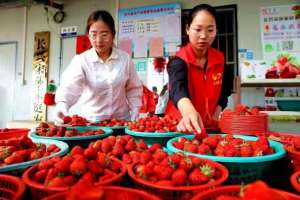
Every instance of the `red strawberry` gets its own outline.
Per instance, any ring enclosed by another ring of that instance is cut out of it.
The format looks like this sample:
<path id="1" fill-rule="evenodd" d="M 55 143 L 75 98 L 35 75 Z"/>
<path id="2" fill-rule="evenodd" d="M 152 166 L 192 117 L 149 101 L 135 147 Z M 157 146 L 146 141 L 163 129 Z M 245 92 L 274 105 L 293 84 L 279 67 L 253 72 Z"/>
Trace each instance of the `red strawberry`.
<path id="1" fill-rule="evenodd" d="M 136 151 L 131 151 L 130 150 L 129 155 L 132 161 L 132 163 L 136 163 L 139 162 L 140 158 L 140 153 Z"/>
<path id="2" fill-rule="evenodd" d="M 49 181 L 49 184 L 48 182 L 47 187 L 65 187 L 67 186 L 64 181 L 62 177 L 58 176 L 55 177 Z"/>
<path id="3" fill-rule="evenodd" d="M 19 155 L 14 153 L 8 157 L 4 159 L 4 163 L 8 165 L 22 162 L 24 161 L 22 156 Z"/>
<path id="4" fill-rule="evenodd" d="M 151 153 L 147 151 L 144 151 L 140 153 L 140 162 L 141 164 L 145 164 L 149 162 L 152 158 L 152 157 Z"/>
<path id="5" fill-rule="evenodd" d="M 173 145 L 175 148 L 183 150 L 184 148 L 184 143 L 179 142 L 175 141 L 174 140 Z"/>
<path id="6" fill-rule="evenodd" d="M 221 139 L 222 139 L 222 136 L 220 135 L 213 135 L 215 136 L 210 136 L 203 139 L 203 143 L 208 145 L 210 147 L 214 149 L 215 147 L 216 149 L 216 147 Z"/>
<path id="7" fill-rule="evenodd" d="M 214 177 L 216 169 L 211 166 L 207 164 L 204 165 L 203 164 L 200 168 L 201 171 L 203 175 L 208 176 L 206 177 L 210 178 Z"/>
<path id="8" fill-rule="evenodd" d="M 179 168 L 181 168 L 185 170 L 185 171 L 189 171 L 193 168 L 193 164 L 191 159 L 189 158 L 185 158 L 181 160 L 179 164 Z"/>
<path id="9" fill-rule="evenodd" d="M 70 166 L 73 160 L 73 158 L 72 157 L 67 155 L 68 156 L 63 157 L 60 161 L 55 163 L 54 166 L 57 170 L 60 173 L 67 174 L 69 171 Z"/>
<path id="10" fill-rule="evenodd" d="M 157 151 L 159 149 L 161 149 L 161 144 L 157 143 L 154 143 L 149 149 L 150 152 L 153 153 Z"/>
<path id="11" fill-rule="evenodd" d="M 241 145 L 240 150 L 240 156 L 243 157 L 251 157 L 253 154 L 253 150 L 251 145 L 247 143 L 245 143 Z"/>
<path id="12" fill-rule="evenodd" d="M 69 116 L 64 116 L 63 118 L 64 124 L 69 124 L 72 120 L 73 119 Z"/>
<path id="13" fill-rule="evenodd" d="M 206 144 L 202 143 L 198 148 L 198 152 L 196 153 L 201 154 L 211 154 L 211 152 L 210 147 Z"/>
<path id="14" fill-rule="evenodd" d="M 159 180 L 166 180 L 170 179 L 172 175 L 174 170 L 169 166 L 167 165 L 155 165 L 153 169 L 154 171 L 154 172 Z"/>
<path id="15" fill-rule="evenodd" d="M 125 147 L 125 148 L 127 151 L 128 152 L 135 150 L 136 150 L 137 145 L 136 144 L 133 138 L 131 138 L 127 143 Z"/>
<path id="16" fill-rule="evenodd" d="M 76 176 L 80 176 L 84 174 L 86 171 L 87 173 L 87 164 L 86 160 L 82 157 L 79 157 L 74 159 L 69 168 L 70 172 L 74 175 Z"/>
<path id="17" fill-rule="evenodd" d="M 74 176 L 70 175 L 62 177 L 63 181 L 64 182 L 66 186 L 71 186 L 75 184 L 77 180 L 76 179 Z"/>
<path id="18" fill-rule="evenodd" d="M 100 152 L 98 152 L 97 159 L 98 164 L 99 162 L 100 167 L 104 168 L 108 166 L 109 166 L 110 162 L 111 162 L 110 158 L 104 153 Z"/>
<path id="19" fill-rule="evenodd" d="M 122 161 L 127 164 L 133 163 L 132 162 L 132 160 L 130 156 L 128 155 L 130 154 L 123 154 L 122 157 Z"/>
<path id="20" fill-rule="evenodd" d="M 47 152 L 52 152 L 58 147 L 54 144 L 50 144 L 47 148 Z"/>
<path id="21" fill-rule="evenodd" d="M 100 165 L 97 161 L 93 160 L 89 160 L 91 161 L 88 161 L 88 171 L 89 171 L 98 176 L 102 174 L 103 172 L 103 167 L 102 169 Z"/>
<path id="22" fill-rule="evenodd" d="M 103 140 L 98 140 L 91 146 L 97 151 L 101 151 L 102 141 Z"/>
<path id="23" fill-rule="evenodd" d="M 185 170 L 181 168 L 180 168 L 176 170 L 175 170 L 173 174 L 172 175 L 172 181 L 175 186 L 182 186 L 186 184 L 187 178 L 187 174 Z"/>
<path id="24" fill-rule="evenodd" d="M 209 180 L 209 178 L 203 174 L 199 168 L 195 168 L 189 175 L 188 179 L 190 184 L 193 185 L 199 185 L 207 183 Z"/>
<path id="25" fill-rule="evenodd" d="M 48 171 L 47 175 L 46 176 L 44 184 L 47 185 L 49 184 L 50 180 L 51 180 L 58 175 L 58 173 L 57 169 L 53 168 L 50 168 Z"/>
<path id="26" fill-rule="evenodd" d="M 54 158 L 51 159 L 48 159 L 40 161 L 38 164 L 38 169 L 40 170 L 44 169 L 48 169 L 52 167 L 54 163 L 52 159 Z"/>
<path id="27" fill-rule="evenodd" d="M 125 152 L 124 148 L 123 147 L 120 143 L 116 142 L 118 143 L 115 143 L 115 144 L 112 151 L 112 155 L 117 156 L 117 157 L 122 156 Z"/>
<path id="28" fill-rule="evenodd" d="M 184 147 L 184 151 L 187 151 L 193 153 L 197 153 L 198 151 L 198 147 L 199 146 L 195 145 L 189 143 L 185 143 Z"/>
<path id="29" fill-rule="evenodd" d="M 112 151 L 112 147 L 111 143 L 107 140 L 103 140 L 101 146 L 101 148 L 102 152 L 107 153 L 111 152 Z"/>
<path id="30" fill-rule="evenodd" d="M 145 150 L 149 148 L 148 147 L 144 140 L 139 140 L 141 141 L 137 142 L 137 148 L 141 150 Z"/>
<path id="31" fill-rule="evenodd" d="M 34 174 L 34 178 L 33 178 L 36 182 L 40 183 L 44 183 L 45 179 L 47 175 L 48 171 L 47 169 L 43 169 L 38 171 Z"/>
<path id="32" fill-rule="evenodd" d="M 90 160 L 95 159 L 97 158 L 97 152 L 93 147 L 89 147 L 84 150 L 84 156 L 88 159 L 92 159 Z"/>
<path id="33" fill-rule="evenodd" d="M 84 150 L 81 146 L 77 145 L 73 147 L 70 153 L 72 156 L 77 154 L 82 155 L 84 155 Z"/>

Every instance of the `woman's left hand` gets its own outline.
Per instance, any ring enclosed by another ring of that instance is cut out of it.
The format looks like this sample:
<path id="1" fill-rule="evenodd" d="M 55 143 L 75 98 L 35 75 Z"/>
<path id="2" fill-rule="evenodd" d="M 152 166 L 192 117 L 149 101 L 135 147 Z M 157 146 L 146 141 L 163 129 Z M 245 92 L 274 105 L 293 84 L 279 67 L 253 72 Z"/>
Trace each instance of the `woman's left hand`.
<path id="1" fill-rule="evenodd" d="M 221 106 L 217 106 L 215 111 L 212 117 L 213 120 L 218 121 L 219 121 L 220 114 L 222 111 L 222 107 Z"/>

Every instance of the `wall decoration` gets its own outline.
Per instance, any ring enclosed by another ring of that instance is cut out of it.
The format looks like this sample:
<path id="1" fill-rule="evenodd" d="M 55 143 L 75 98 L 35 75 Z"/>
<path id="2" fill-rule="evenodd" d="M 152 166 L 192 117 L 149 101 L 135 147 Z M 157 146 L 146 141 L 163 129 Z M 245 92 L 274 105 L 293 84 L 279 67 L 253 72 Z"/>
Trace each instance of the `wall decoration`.
<path id="1" fill-rule="evenodd" d="M 33 119 L 36 121 L 46 121 L 47 117 L 47 108 L 43 101 L 45 93 L 46 93 L 48 77 L 49 57 L 50 34 L 50 32 L 36 32 L 34 38 L 34 47 L 33 70 L 33 94 L 34 92 L 33 99 Z"/>
<path id="2" fill-rule="evenodd" d="M 126 51 L 131 55 L 133 54 L 133 58 L 158 57 L 173 55 L 178 50 L 181 43 L 181 7 L 179 3 L 167 3 L 169 4 L 164 4 L 152 6 L 124 9 L 119 10 L 119 37 L 118 46 L 122 49 Z M 129 50 L 128 46 L 133 46 L 133 53 Z"/>
<path id="3" fill-rule="evenodd" d="M 274 61 L 276 60 L 279 55 L 284 53 L 288 53 L 293 56 L 295 56 L 299 63 L 300 60 L 300 4 L 298 5 L 287 5 L 279 6 L 265 7 L 261 8 L 260 18 L 261 22 L 261 35 L 264 60 L 271 66 Z"/>

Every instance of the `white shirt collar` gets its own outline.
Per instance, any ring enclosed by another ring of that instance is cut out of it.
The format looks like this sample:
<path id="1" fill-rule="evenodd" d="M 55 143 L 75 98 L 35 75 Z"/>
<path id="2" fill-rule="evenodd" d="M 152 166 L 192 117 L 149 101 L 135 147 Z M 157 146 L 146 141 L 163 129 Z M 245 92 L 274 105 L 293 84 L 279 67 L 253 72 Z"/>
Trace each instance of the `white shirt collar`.
<path id="1" fill-rule="evenodd" d="M 96 48 L 92 48 L 90 49 L 91 53 L 91 61 L 94 62 L 100 62 L 101 59 L 99 57 L 95 49 Z M 112 52 L 111 54 L 107 60 L 116 59 L 118 59 L 119 56 L 116 48 L 114 47 L 112 48 Z"/>

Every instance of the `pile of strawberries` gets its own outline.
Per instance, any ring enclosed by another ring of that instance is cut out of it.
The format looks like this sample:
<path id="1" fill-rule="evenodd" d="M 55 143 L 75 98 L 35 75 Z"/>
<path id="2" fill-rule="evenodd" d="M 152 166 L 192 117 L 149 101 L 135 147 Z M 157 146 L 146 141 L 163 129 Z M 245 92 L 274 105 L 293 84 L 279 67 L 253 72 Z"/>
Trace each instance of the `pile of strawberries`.
<path id="1" fill-rule="evenodd" d="M 60 148 L 59 148 L 54 144 L 49 145 L 47 148 L 45 144 L 38 144 L 34 143 L 31 139 L 26 136 L 23 136 L 19 138 L 12 138 L 4 140 L 0 140 L 0 166 L 3 166 L 33 160 L 49 156 L 49 155 L 60 151 Z"/>
<path id="2" fill-rule="evenodd" d="M 274 149 L 270 146 L 269 142 L 266 137 L 262 136 L 258 136 L 258 140 L 254 141 L 247 141 L 240 138 L 235 138 L 232 134 L 228 134 L 224 136 L 218 135 L 209 136 L 199 140 L 195 138 L 191 140 L 187 139 L 183 137 L 178 140 L 173 142 L 173 146 L 178 149 L 192 153 L 209 155 L 229 157 L 248 157 L 268 155 L 274 153 Z"/>
<path id="3" fill-rule="evenodd" d="M 54 157 L 50 159 L 41 161 L 40 163 L 29 170 L 35 169 L 34 173 L 32 173 L 28 176 L 32 176 L 30 179 L 45 186 L 50 187 L 68 187 L 73 185 L 81 179 L 85 179 L 90 180 L 95 183 L 99 183 L 100 184 L 104 182 L 115 178 L 118 174 L 126 172 L 126 167 L 119 161 L 111 157 L 106 154 L 101 152 L 93 151 L 89 148 L 85 149 L 79 146 L 75 146 L 68 155 L 62 157 Z"/>
<path id="4" fill-rule="evenodd" d="M 287 55 L 280 55 L 271 68 L 266 72 L 265 76 L 267 79 L 278 78 L 294 78 L 298 75 L 300 75 L 300 66 L 295 62 L 295 58 L 291 56 Z"/>
<path id="5" fill-rule="evenodd" d="M 102 152 L 115 157 L 121 160 L 126 164 L 135 163 L 141 160 L 147 159 L 148 155 L 145 151 L 148 150 L 152 152 L 154 152 L 159 149 L 161 150 L 161 145 L 157 143 L 152 145 L 151 147 L 148 147 L 144 140 L 136 141 L 134 140 L 132 136 L 128 135 L 125 135 L 121 136 L 110 136 L 104 139 L 95 141 L 95 142 L 90 143 L 89 148 L 91 152 Z"/>
<path id="6" fill-rule="evenodd" d="M 247 116 L 251 116 L 260 115 L 260 111 L 259 109 L 254 107 L 255 108 L 250 108 L 245 105 L 241 104 L 237 104 L 239 105 L 236 105 L 235 110 L 233 111 L 229 109 L 225 109 L 222 114 L 222 116 L 230 115 Z"/>
<path id="7" fill-rule="evenodd" d="M 72 116 L 64 116 L 63 120 L 65 125 L 78 126 L 86 126 L 89 122 L 88 120 L 83 117 L 82 117 L 78 115 L 74 115 Z"/>
<path id="8" fill-rule="evenodd" d="M 70 129 L 65 128 L 67 127 L 54 127 L 52 128 L 39 128 L 37 131 L 37 135 L 41 136 L 54 137 L 66 137 L 83 136 L 100 135 L 104 134 L 104 132 L 102 129 L 96 130 L 87 130 L 83 132 L 79 132 L 78 130 L 70 128 Z"/>
<path id="9" fill-rule="evenodd" d="M 113 127 L 116 126 L 126 126 L 128 121 L 120 119 L 116 119 L 114 118 L 112 119 L 108 119 L 101 121 L 97 123 L 93 123 L 90 125 L 97 126 Z"/>
<path id="10" fill-rule="evenodd" d="M 159 186 L 173 187 L 180 186 L 197 186 L 206 184 L 210 182 L 214 182 L 224 176 L 224 169 L 226 173 L 226 168 L 220 169 L 220 165 L 214 162 L 192 156 L 184 156 L 181 154 L 176 153 L 169 155 L 159 150 L 153 153 L 148 152 L 148 158 L 137 163 L 133 166 L 133 170 L 135 177 L 141 179 Z"/>
<path id="11" fill-rule="evenodd" d="M 128 128 L 133 131 L 140 132 L 157 132 L 161 133 L 170 132 L 176 132 L 177 130 L 177 128 L 176 127 L 179 121 L 169 115 L 167 115 L 163 117 L 159 117 L 155 115 L 151 117 L 149 116 L 145 118 L 140 119 L 136 122 L 132 122 L 128 123 Z"/>

